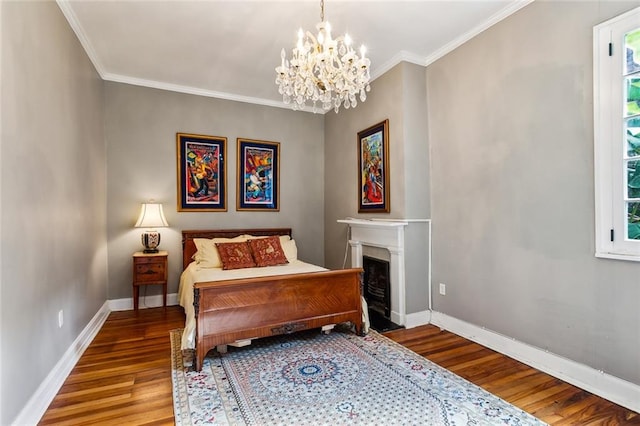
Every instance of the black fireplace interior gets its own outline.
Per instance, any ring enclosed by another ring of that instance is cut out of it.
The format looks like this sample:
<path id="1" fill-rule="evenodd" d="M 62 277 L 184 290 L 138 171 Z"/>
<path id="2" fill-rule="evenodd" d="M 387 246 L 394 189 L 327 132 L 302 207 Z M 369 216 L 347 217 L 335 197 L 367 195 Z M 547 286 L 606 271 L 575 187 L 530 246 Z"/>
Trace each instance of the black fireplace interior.
<path id="1" fill-rule="evenodd" d="M 401 328 L 401 326 L 394 323 L 390 320 L 391 304 L 391 294 L 390 281 L 389 262 L 368 256 L 363 256 L 363 294 L 368 305 L 370 324 L 373 329 L 380 332 Z"/>

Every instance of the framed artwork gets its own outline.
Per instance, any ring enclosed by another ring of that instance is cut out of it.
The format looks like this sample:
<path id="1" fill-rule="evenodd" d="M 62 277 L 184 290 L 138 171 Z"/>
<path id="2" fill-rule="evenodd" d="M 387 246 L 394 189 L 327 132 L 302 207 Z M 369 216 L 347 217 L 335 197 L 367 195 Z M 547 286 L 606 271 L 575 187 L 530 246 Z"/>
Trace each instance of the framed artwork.
<path id="1" fill-rule="evenodd" d="M 238 138 L 237 145 L 237 211 L 279 211 L 279 167 L 280 143 L 272 142 Z"/>
<path id="2" fill-rule="evenodd" d="M 386 213 L 390 212 L 389 160 L 389 139 L 388 135 L 389 119 L 358 132 L 358 175 L 359 189 L 358 212 L 363 213 Z"/>
<path id="3" fill-rule="evenodd" d="M 177 211 L 200 211 L 204 212 L 227 211 L 226 202 L 226 173 L 225 160 L 227 139 L 223 137 L 201 135 L 182 133 L 177 133 L 177 171 L 178 193 Z"/>

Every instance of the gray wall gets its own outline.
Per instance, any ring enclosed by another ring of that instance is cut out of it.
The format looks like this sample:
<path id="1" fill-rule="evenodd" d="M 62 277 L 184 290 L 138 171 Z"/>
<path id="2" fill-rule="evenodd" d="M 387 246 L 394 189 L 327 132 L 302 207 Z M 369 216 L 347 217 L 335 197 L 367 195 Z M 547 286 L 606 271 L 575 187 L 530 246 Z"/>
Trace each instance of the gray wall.
<path id="1" fill-rule="evenodd" d="M 392 170 L 392 177 L 397 178 L 404 178 L 404 219 L 422 219 L 431 218 L 430 204 L 431 196 L 430 162 L 428 139 L 427 102 L 425 67 L 404 63 L 401 66 L 403 76 L 402 80 L 403 112 L 403 168 L 397 173 Z M 406 292 L 406 313 L 414 313 L 424 311 L 428 308 L 429 294 L 428 278 L 429 270 L 429 227 L 427 222 L 410 222 L 405 229 L 405 270 Z"/>
<path id="2" fill-rule="evenodd" d="M 341 268 L 343 264 L 347 234 L 347 226 L 335 222 L 346 217 L 378 217 L 383 218 L 404 217 L 404 181 L 395 177 L 402 169 L 403 135 L 402 124 L 403 120 L 402 97 L 402 65 L 398 65 L 371 83 L 372 88 L 365 103 L 359 103 L 355 109 L 340 109 L 339 115 L 331 111 L 325 114 L 325 143 L 324 152 L 327 172 L 324 177 L 325 185 L 324 219 L 325 223 L 325 260 L 328 268 Z M 358 215 L 358 132 L 378 123 L 389 118 L 389 149 L 390 183 L 391 187 L 390 198 L 391 210 L 390 214 L 378 214 Z M 347 266 L 351 265 L 348 258 Z"/>
<path id="3" fill-rule="evenodd" d="M 169 293 L 177 292 L 181 262 L 181 230 L 266 227 L 291 227 L 299 247 L 299 259 L 322 265 L 324 261 L 323 241 L 324 235 L 323 210 L 324 185 L 323 116 L 275 108 L 114 83 L 106 83 L 105 130 L 108 153 L 107 165 L 108 173 L 109 299 L 131 298 L 131 255 L 140 249 L 140 230 L 133 227 L 140 209 L 140 203 L 152 199 L 161 202 L 170 227 L 159 230 L 162 236 L 160 248 L 169 251 Z M 227 137 L 227 212 L 177 212 L 177 183 L 176 132 Z M 236 137 L 280 142 L 280 212 L 236 212 Z M 150 286 L 147 294 L 158 294 L 162 289 L 158 286 Z"/>
<path id="4" fill-rule="evenodd" d="M 640 385 L 640 312 L 636 306 L 640 296 L 640 264 L 594 258 L 592 75 L 592 26 L 637 6 L 640 2 L 558 2 L 536 1 L 426 68 L 426 88 L 414 79 L 421 73 L 409 64 L 401 64 L 373 82 L 369 100 L 355 109 L 327 114 L 325 124 L 325 153 L 328 172 L 325 176 L 325 256 L 328 267 L 342 266 L 347 228 L 334 222 L 341 217 L 357 217 L 356 132 L 385 118 L 390 118 L 392 210 L 390 215 L 363 215 L 359 217 L 433 217 L 433 309 L 550 351 Z M 408 282 L 407 293 L 422 288 L 423 283 Z M 438 283 L 447 283 L 447 296 L 437 294 Z M 416 183 L 425 183 L 419 199 L 414 198 Z M 407 313 L 419 307 L 407 304 Z M 424 104 L 418 95 L 424 93 Z"/>
<path id="5" fill-rule="evenodd" d="M 327 267 L 341 268 L 344 260 L 348 227 L 335 221 L 347 217 L 391 219 L 427 219 L 430 214 L 429 156 L 428 151 L 426 117 L 427 111 L 425 67 L 402 62 L 375 80 L 367 100 L 354 109 L 340 110 L 339 115 L 329 111 L 325 116 L 325 156 L 326 160 L 325 187 L 325 256 Z M 358 145 L 357 132 L 389 118 L 390 199 L 391 211 L 387 214 L 376 213 L 358 214 Z M 426 310 L 428 306 L 428 275 L 426 224 L 413 223 L 406 230 L 405 253 L 407 314 Z M 352 262 L 347 255 L 347 266 Z"/>
<path id="6" fill-rule="evenodd" d="M 430 218 L 430 164 L 428 140 L 427 99 L 425 68 L 404 62 L 401 66 L 403 78 L 402 94 L 404 111 L 403 116 L 403 169 L 397 176 L 404 176 L 404 189 L 405 219 L 419 219 Z"/>
<path id="7" fill-rule="evenodd" d="M 54 2 L 1 2 L 1 56 L 2 122 L 0 152 L 0 245 L 2 396 L 0 423 L 10 422 L 106 299 L 131 297 L 131 254 L 140 248 L 139 231 L 133 228 L 140 203 L 152 198 L 163 203 L 170 227 L 162 231 L 162 248 L 170 251 L 170 292 L 176 292 L 180 262 L 180 229 L 268 226 L 293 226 L 302 259 L 336 268 L 342 266 L 347 229 L 334 221 L 346 217 L 411 218 L 432 216 L 434 228 L 433 279 L 435 309 L 640 384 L 640 285 L 640 264 L 594 258 L 592 92 L 592 26 L 636 6 L 639 2 L 547 2 L 538 0 L 483 33 L 425 69 L 403 62 L 375 81 L 368 100 L 356 108 L 322 116 L 111 83 L 103 85 Z M 227 137 L 228 213 L 177 213 L 176 208 L 175 132 L 191 132 Z M 281 213 L 235 212 L 235 137 L 281 141 Z M 386 118 L 390 119 L 391 214 L 357 215 L 357 132 Z M 65 310 L 65 327 L 57 328 L 57 311 Z M 409 287 L 422 299 L 425 281 Z M 447 283 L 447 296 L 437 296 L 437 283 Z M 107 285 L 107 240 L 109 256 L 109 280 Z M 408 312 L 421 308 L 408 304 Z"/>
<path id="8" fill-rule="evenodd" d="M 1 6 L 2 97 L 1 172 L 1 277 L 2 289 L 1 312 L 1 362 L 2 390 L 0 424 L 10 424 L 54 366 L 107 299 L 106 242 L 106 153 L 103 137 L 103 84 L 55 2 L 3 2 Z M 58 310 L 64 310 L 64 326 L 58 329 Z"/>
<path id="9" fill-rule="evenodd" d="M 594 220 L 592 26 L 639 5 L 639 2 L 557 2 L 537 1 L 484 32 L 427 68 L 432 189 L 434 310 L 492 330 L 633 382 L 640 385 L 640 263 L 594 258 Z M 447 296 L 437 295 L 437 283 L 447 283 Z"/>

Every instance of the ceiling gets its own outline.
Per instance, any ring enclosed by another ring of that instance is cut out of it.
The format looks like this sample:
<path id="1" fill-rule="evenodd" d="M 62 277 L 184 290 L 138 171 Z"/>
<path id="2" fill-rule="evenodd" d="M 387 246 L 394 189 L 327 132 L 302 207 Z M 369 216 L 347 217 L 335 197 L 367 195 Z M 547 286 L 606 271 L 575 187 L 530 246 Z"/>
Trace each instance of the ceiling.
<path id="1" fill-rule="evenodd" d="M 315 26 L 320 20 L 320 0 L 300 0 L 291 1 L 275 0 L 169 0 L 58 0 L 58 4 L 102 78 L 106 80 L 273 106 L 284 106 L 275 83 L 275 68 L 280 62 L 280 50 L 285 47 L 288 57 L 296 41 L 298 27 L 316 33 Z M 348 32 L 356 45 L 365 44 L 371 63 L 371 73 L 374 80 L 402 60 L 425 66 L 527 4 L 533 0 L 472 0 L 404 1 L 325 0 L 325 19 L 332 24 L 334 37 Z"/>

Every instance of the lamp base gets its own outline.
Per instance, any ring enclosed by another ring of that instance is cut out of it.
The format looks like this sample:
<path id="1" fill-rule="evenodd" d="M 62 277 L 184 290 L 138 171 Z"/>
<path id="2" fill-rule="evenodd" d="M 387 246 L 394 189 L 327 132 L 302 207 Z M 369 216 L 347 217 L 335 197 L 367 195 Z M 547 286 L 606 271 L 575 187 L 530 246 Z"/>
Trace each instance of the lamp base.
<path id="1" fill-rule="evenodd" d="M 159 250 L 157 248 L 160 242 L 160 236 L 159 232 L 152 230 L 146 232 L 141 235 L 141 240 L 142 244 L 145 248 L 143 252 L 146 253 L 158 253 Z"/>

